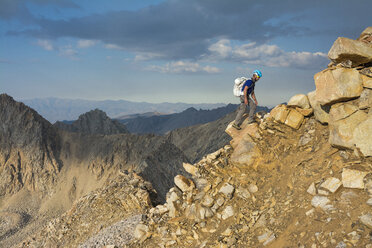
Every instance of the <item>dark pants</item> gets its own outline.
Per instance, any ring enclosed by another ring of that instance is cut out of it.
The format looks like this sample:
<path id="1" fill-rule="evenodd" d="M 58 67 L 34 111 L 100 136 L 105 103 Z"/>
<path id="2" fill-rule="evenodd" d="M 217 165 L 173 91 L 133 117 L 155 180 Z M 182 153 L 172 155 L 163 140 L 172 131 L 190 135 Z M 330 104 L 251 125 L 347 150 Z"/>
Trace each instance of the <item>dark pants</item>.
<path id="1" fill-rule="evenodd" d="M 245 105 L 244 100 L 244 96 L 240 96 L 240 101 L 241 103 L 237 109 L 237 115 L 235 119 L 235 124 L 239 126 L 242 124 L 243 120 L 243 116 L 246 111 L 246 109 L 247 105 Z M 254 119 L 254 114 L 257 106 L 256 105 L 253 100 L 249 97 L 248 98 L 249 114 L 248 119 L 249 121 L 253 121 Z"/>

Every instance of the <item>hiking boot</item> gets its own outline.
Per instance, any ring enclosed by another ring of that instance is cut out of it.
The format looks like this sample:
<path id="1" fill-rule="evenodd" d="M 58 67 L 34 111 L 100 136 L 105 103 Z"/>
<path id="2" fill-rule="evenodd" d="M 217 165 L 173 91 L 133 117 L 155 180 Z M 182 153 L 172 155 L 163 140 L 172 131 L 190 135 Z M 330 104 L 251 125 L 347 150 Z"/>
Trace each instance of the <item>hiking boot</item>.
<path id="1" fill-rule="evenodd" d="M 241 130 L 241 127 L 240 126 L 235 124 L 234 122 L 232 125 L 232 127 L 233 127 L 238 130 Z"/>

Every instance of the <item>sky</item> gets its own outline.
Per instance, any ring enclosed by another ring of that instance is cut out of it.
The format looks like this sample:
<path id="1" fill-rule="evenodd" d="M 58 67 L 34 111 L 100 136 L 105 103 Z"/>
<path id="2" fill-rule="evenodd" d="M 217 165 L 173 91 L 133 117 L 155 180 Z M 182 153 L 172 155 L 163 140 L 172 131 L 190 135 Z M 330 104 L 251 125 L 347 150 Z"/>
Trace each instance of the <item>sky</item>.
<path id="1" fill-rule="evenodd" d="M 316 90 L 313 79 L 314 74 L 326 68 L 329 61 L 327 54 L 333 43 L 340 36 L 356 39 L 365 28 L 372 25 L 372 2 L 368 0 L 314 0 L 310 1 L 288 0 L 140 0 L 0 0 L 0 92 L 8 94 L 19 100 L 50 97 L 97 100 L 124 100 L 155 103 L 166 102 L 207 103 L 239 103 L 232 93 L 234 78 L 241 76 L 250 77 L 254 69 L 261 69 L 263 76 L 256 85 L 255 92 L 259 105 L 271 106 L 288 101 L 291 96 Z"/>

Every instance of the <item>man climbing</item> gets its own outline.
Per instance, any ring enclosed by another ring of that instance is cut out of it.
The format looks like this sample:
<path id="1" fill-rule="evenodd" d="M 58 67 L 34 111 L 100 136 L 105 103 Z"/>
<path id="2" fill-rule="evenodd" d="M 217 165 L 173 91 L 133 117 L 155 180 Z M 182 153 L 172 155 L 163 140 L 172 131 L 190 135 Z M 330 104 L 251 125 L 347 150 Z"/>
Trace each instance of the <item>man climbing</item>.
<path id="1" fill-rule="evenodd" d="M 242 124 L 243 120 L 243 114 L 244 114 L 246 110 L 246 106 L 248 105 L 250 110 L 249 109 L 248 123 L 253 123 L 254 121 L 254 115 L 256 108 L 258 104 L 254 91 L 255 84 L 262 76 L 262 74 L 260 70 L 255 70 L 251 79 L 248 79 L 243 85 L 241 91 L 242 91 L 242 95 L 240 97 L 240 101 L 241 103 L 237 110 L 237 115 L 232 126 L 237 129 L 239 130 L 241 129 L 240 125 Z M 252 98 L 248 97 L 251 95 Z"/>

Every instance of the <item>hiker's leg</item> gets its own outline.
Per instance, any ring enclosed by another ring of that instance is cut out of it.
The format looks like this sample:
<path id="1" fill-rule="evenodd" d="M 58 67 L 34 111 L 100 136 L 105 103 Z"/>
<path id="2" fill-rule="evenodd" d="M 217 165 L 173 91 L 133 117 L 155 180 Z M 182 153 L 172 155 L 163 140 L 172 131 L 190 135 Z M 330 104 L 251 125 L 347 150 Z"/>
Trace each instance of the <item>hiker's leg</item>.
<path id="1" fill-rule="evenodd" d="M 234 122 L 235 122 L 236 125 L 240 126 L 242 122 L 244 113 L 245 113 L 246 109 L 246 105 L 244 103 L 244 96 L 242 96 L 241 95 L 240 100 L 241 103 L 237 109 L 237 114 Z"/>
<path id="2" fill-rule="evenodd" d="M 250 121 L 254 121 L 254 116 L 256 108 L 257 107 L 253 100 L 249 97 L 248 99 L 249 111 L 249 115 L 248 120 Z"/>

